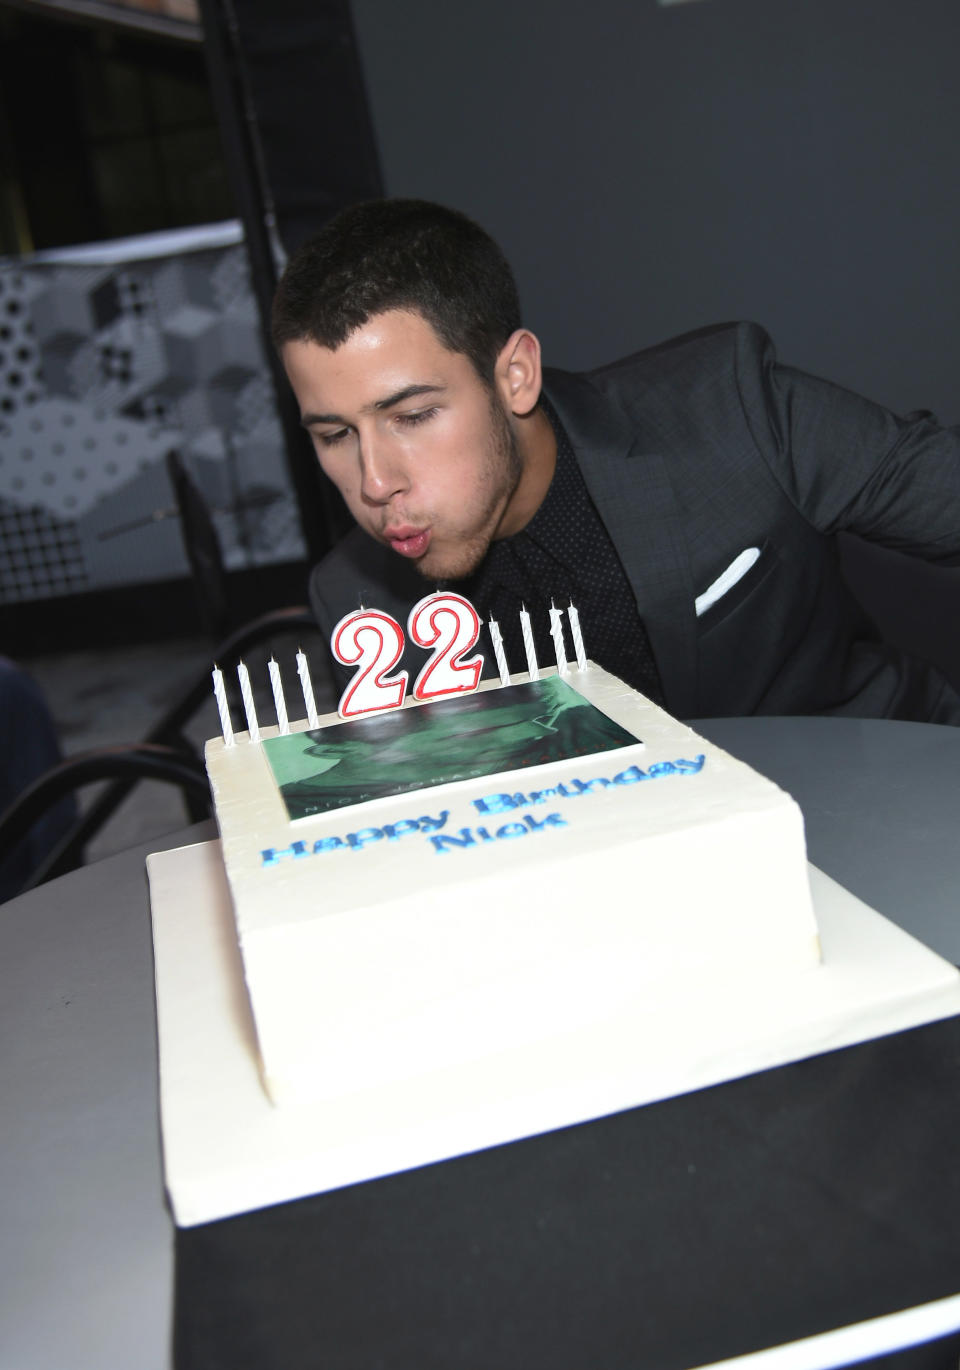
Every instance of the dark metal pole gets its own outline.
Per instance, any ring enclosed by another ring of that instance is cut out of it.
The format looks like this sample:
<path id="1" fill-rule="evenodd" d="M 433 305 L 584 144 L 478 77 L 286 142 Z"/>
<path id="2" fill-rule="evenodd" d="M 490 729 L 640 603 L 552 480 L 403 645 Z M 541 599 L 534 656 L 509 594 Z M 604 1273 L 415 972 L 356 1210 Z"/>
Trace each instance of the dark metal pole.
<path id="1" fill-rule="evenodd" d="M 310 444 L 299 423 L 299 413 L 282 368 L 270 341 L 270 309 L 279 273 L 273 241 L 273 213 L 256 130 L 256 124 L 243 73 L 231 0 L 198 0 L 204 32 L 204 47 L 211 92 L 221 131 L 227 168 L 243 229 L 266 355 L 272 376 L 285 447 L 286 462 L 297 500 L 300 522 L 311 563 L 321 559 L 342 529 L 341 515 L 324 484 Z"/>

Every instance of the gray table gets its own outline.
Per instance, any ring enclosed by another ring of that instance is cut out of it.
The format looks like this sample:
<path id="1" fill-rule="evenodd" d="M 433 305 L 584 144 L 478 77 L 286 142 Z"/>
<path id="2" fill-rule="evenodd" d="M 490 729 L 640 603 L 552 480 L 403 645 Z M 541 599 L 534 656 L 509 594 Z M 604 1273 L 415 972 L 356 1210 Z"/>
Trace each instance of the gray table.
<path id="1" fill-rule="evenodd" d="M 163 1197 L 157 1102 L 156 1050 L 149 915 L 144 859 L 148 851 L 205 839 L 212 826 L 201 825 L 79 871 L 0 907 L 0 1119 L 0 1370 L 164 1370 L 168 1367 L 173 1228 Z M 916 724 L 824 719 L 713 720 L 697 725 L 705 735 L 766 773 L 796 796 L 806 813 L 810 857 L 816 864 L 951 960 L 960 961 L 960 843 L 958 839 L 960 730 Z"/>

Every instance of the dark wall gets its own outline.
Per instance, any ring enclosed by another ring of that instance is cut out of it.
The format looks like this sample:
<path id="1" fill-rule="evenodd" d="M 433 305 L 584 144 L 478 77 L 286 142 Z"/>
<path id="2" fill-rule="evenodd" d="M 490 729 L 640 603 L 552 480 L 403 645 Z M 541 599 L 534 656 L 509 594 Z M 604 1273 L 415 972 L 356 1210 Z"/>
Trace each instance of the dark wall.
<path id="1" fill-rule="evenodd" d="M 589 366 L 708 322 L 745 316 L 767 325 L 784 360 L 843 383 L 898 410 L 932 408 L 946 423 L 960 421 L 960 79 L 960 7 L 955 0 L 705 0 L 665 6 L 653 0 L 598 0 L 562 6 L 555 0 L 402 0 L 351 0 L 388 193 L 436 198 L 472 213 L 498 237 L 516 266 L 527 317 L 554 365 Z M 844 538 L 843 561 L 855 590 L 891 640 L 937 662 L 960 684 L 960 570 L 940 571 Z"/>
<path id="2" fill-rule="evenodd" d="M 929 406 L 950 422 L 960 418 L 957 317 L 960 300 L 960 81 L 956 78 L 960 9 L 955 0 L 705 0 L 663 7 L 652 0 L 598 0 L 560 7 L 555 0 L 487 0 L 472 5 L 433 0 L 352 0 L 388 194 L 420 195 L 457 205 L 481 220 L 501 240 L 517 268 L 529 323 L 542 335 L 550 362 L 587 366 L 711 320 L 751 316 L 770 328 L 782 357 L 901 409 Z"/>

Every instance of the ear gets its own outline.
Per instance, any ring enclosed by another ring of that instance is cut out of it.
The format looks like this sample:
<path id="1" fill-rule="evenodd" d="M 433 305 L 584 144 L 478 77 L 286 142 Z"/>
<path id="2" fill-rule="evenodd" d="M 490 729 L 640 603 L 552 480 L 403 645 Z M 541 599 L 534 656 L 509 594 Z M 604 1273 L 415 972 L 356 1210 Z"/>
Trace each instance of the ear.
<path id="1" fill-rule="evenodd" d="M 542 383 L 541 350 L 537 337 L 529 330 L 521 328 L 515 331 L 501 350 L 495 366 L 494 383 L 508 411 L 520 418 L 531 413 L 538 401 Z"/>

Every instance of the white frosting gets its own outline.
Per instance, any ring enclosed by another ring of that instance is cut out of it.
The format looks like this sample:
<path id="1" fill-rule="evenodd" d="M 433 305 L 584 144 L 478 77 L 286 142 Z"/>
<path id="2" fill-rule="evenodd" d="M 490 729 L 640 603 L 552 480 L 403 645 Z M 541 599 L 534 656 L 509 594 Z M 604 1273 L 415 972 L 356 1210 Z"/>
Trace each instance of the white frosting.
<path id="1" fill-rule="evenodd" d="M 567 683 L 640 740 L 636 746 L 509 774 L 458 782 L 290 822 L 262 748 L 239 732 L 232 747 L 210 741 L 206 753 L 267 1089 L 277 1101 L 333 1096 L 500 1052 L 604 1019 L 667 979 L 690 998 L 722 976 L 731 990 L 755 977 L 792 975 L 818 964 L 819 946 L 808 883 L 802 815 L 791 797 L 592 664 L 563 676 Z M 265 865 L 262 852 L 289 853 Z M 498 794 L 524 798 L 509 809 Z M 557 785 L 567 791 L 532 800 Z M 662 767 L 684 761 L 687 771 Z"/>

